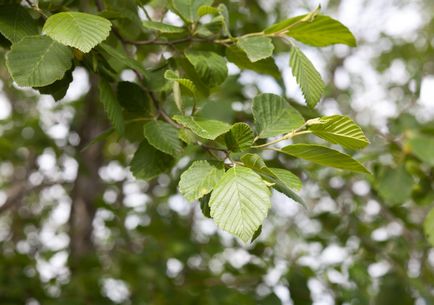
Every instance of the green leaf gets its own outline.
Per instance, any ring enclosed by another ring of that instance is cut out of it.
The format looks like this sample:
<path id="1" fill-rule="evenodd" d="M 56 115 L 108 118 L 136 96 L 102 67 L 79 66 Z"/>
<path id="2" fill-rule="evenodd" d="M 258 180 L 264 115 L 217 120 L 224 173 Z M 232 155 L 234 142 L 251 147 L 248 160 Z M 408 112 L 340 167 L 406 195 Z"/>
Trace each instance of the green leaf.
<path id="1" fill-rule="evenodd" d="M 185 52 L 185 55 L 190 62 L 194 67 L 195 70 L 200 77 L 203 82 L 211 87 L 214 87 L 224 82 L 227 77 L 228 73 L 227 65 L 225 59 L 216 53 L 208 51 L 198 51 L 190 50 Z"/>
<path id="2" fill-rule="evenodd" d="M 208 218 L 211 218 L 210 211 L 209 202 L 210 198 L 210 194 L 208 194 L 199 199 L 200 205 L 201 210 L 204 216 Z"/>
<path id="3" fill-rule="evenodd" d="M 301 89 L 306 101 L 307 105 L 312 108 L 316 106 L 320 99 L 324 91 L 325 87 L 324 83 L 319 73 L 310 61 L 304 54 L 300 49 L 293 45 L 290 52 L 290 65 L 292 72 L 298 83 Z"/>
<path id="4" fill-rule="evenodd" d="M 226 48 L 226 54 L 227 60 L 235 64 L 241 69 L 248 69 L 254 71 L 258 73 L 270 75 L 277 79 L 281 78 L 280 72 L 273 58 L 271 57 L 261 60 L 254 62 L 254 63 L 250 61 L 245 52 L 235 45 Z"/>
<path id="5" fill-rule="evenodd" d="M 173 157 L 160 151 L 156 149 L 152 146 L 145 140 L 141 142 L 130 164 L 130 169 L 134 176 L 138 179 L 149 180 L 156 177 L 172 168 L 174 161 Z"/>
<path id="6" fill-rule="evenodd" d="M 178 14 L 186 21 L 192 23 L 196 21 L 197 21 L 200 16 L 198 15 L 198 11 L 201 6 L 211 6 L 214 1 L 212 0 L 171 0 L 172 4 L 173 7 Z"/>
<path id="7" fill-rule="evenodd" d="M 229 11 L 227 7 L 224 3 L 220 3 L 218 6 L 218 11 L 219 9 L 220 14 L 223 18 L 223 23 L 224 27 L 223 28 L 225 36 L 232 37 L 230 30 L 230 26 Z"/>
<path id="8" fill-rule="evenodd" d="M 237 46 L 244 51 L 251 62 L 256 62 L 260 60 L 265 59 L 273 55 L 274 46 L 272 42 L 271 38 L 263 36 L 252 36 L 248 37 L 242 37 L 237 41 Z"/>
<path id="9" fill-rule="evenodd" d="M 196 135 L 190 130 L 186 128 L 180 128 L 178 131 L 178 136 L 180 140 L 187 144 L 193 144 L 198 141 L 197 140 Z"/>
<path id="10" fill-rule="evenodd" d="M 338 21 L 330 17 L 322 15 L 317 15 L 312 22 L 304 22 L 293 26 L 287 33 L 288 36 L 292 37 L 301 42 L 310 45 L 319 47 L 328 46 L 334 44 L 344 44 L 352 47 L 356 47 L 356 39 L 348 28 Z"/>
<path id="11" fill-rule="evenodd" d="M 260 225 L 258 229 L 255 232 L 250 241 L 252 243 L 259 237 L 262 232 L 262 225 Z"/>
<path id="12" fill-rule="evenodd" d="M 56 101 L 58 101 L 62 99 L 66 94 L 70 84 L 71 83 L 73 79 L 72 74 L 72 70 L 70 70 L 65 73 L 64 77 L 60 80 L 58 80 L 51 84 L 47 86 L 41 87 L 35 87 L 40 93 L 41 94 L 47 94 L 51 95 L 54 99 Z"/>
<path id="13" fill-rule="evenodd" d="M 97 48 L 99 52 L 101 52 L 104 57 L 107 61 L 113 60 L 113 58 L 116 62 L 116 63 L 129 68 L 137 71 L 141 73 L 145 78 L 149 79 L 148 73 L 147 70 L 143 67 L 141 63 L 134 59 L 130 58 L 124 54 L 120 51 L 105 43 L 101 43 Z"/>
<path id="14" fill-rule="evenodd" d="M 46 21 L 43 28 L 43 32 L 55 40 L 65 45 L 77 48 L 86 54 L 97 45 L 107 38 L 111 29 L 111 22 L 108 20 L 102 17 L 90 14 L 78 12 L 62 12 L 50 16 Z"/>
<path id="15" fill-rule="evenodd" d="M 289 132 L 296 129 L 304 124 L 304 120 L 300 113 L 292 107 L 289 104 L 284 98 L 273 94 L 260 94 L 253 99 L 253 103 L 252 110 L 259 138 L 266 138 Z"/>
<path id="16" fill-rule="evenodd" d="M 430 211 L 426 217 L 423 225 L 425 235 L 430 244 L 434 247 L 434 208 L 430 210 Z"/>
<path id="17" fill-rule="evenodd" d="M 23 38 L 27 36 L 38 35 L 38 26 L 36 21 L 30 15 L 25 8 L 18 4 L 11 4 L 9 5 L 0 5 L 0 33 L 13 43 L 15 43 L 19 41 Z"/>
<path id="18" fill-rule="evenodd" d="M 238 237 L 245 242 L 251 240 L 257 230 L 262 224 L 271 206 L 270 197 L 270 191 L 259 175 L 247 167 L 237 166 L 230 169 L 226 172 L 212 192 L 210 202 L 211 216 L 220 228 Z"/>
<path id="19" fill-rule="evenodd" d="M 178 83 L 190 91 L 193 96 L 197 96 L 199 93 L 199 92 L 195 84 L 190 79 L 182 78 L 174 71 L 170 70 L 167 70 L 164 75 L 164 76 L 167 80 L 179 82 Z"/>
<path id="20" fill-rule="evenodd" d="M 297 191 L 301 190 L 302 184 L 301 180 L 294 174 L 288 170 L 279 168 L 269 168 L 272 173 L 286 186 L 291 189 L 293 189 Z"/>
<path id="21" fill-rule="evenodd" d="M 207 5 L 200 6 L 197 12 L 197 15 L 200 17 L 202 17 L 209 14 L 211 15 L 215 15 L 219 14 L 219 10 L 218 8 Z"/>
<path id="22" fill-rule="evenodd" d="M 307 160 L 320 165 L 333 167 L 345 170 L 354 171 L 354 172 L 371 173 L 363 165 L 348 155 L 321 145 L 311 144 L 292 144 L 294 145 L 289 145 L 280 150 L 282 152 L 295 157 Z"/>
<path id="23" fill-rule="evenodd" d="M 99 86 L 99 96 L 102 103 L 109 119 L 113 126 L 119 134 L 123 134 L 125 130 L 124 120 L 121 107 L 109 83 L 105 80 L 101 78 Z"/>
<path id="24" fill-rule="evenodd" d="M 178 130 L 171 125 L 162 121 L 152 120 L 144 124 L 144 135 L 150 144 L 159 150 L 170 155 L 174 156 L 178 154 L 182 151 L 182 144 L 178 137 Z"/>
<path id="25" fill-rule="evenodd" d="M 353 121 L 349 117 L 340 115 L 334 115 L 332 116 L 327 116 L 308 121 L 306 125 L 310 131 L 317 136 L 322 138 L 331 143 L 342 145 L 343 147 L 354 150 L 366 147 L 369 143 L 361 128 Z"/>
<path id="26" fill-rule="evenodd" d="M 215 139 L 219 136 L 229 131 L 232 126 L 222 121 L 203 119 L 205 118 L 194 117 L 188 116 L 174 115 L 173 119 L 180 124 L 188 128 L 200 137 L 211 140 Z"/>
<path id="27" fill-rule="evenodd" d="M 144 91 L 140 86 L 135 83 L 130 82 L 126 81 L 122 81 L 118 83 L 117 90 L 117 94 L 118 100 L 120 104 L 123 108 L 129 112 L 133 113 L 137 113 L 147 115 L 151 112 L 151 105 L 148 97 Z"/>
<path id="28" fill-rule="evenodd" d="M 273 188 L 289 197 L 290 198 L 304 206 L 305 204 L 301 197 L 300 197 L 291 189 L 299 190 L 301 189 L 302 183 L 300 179 L 289 171 L 284 169 L 269 168 L 260 156 L 256 154 L 251 154 L 249 153 L 242 156 L 241 159 L 245 166 L 252 169 L 263 177 L 264 179 L 273 184 Z"/>
<path id="29" fill-rule="evenodd" d="M 267 34 L 283 33 L 287 32 L 290 28 L 298 24 L 311 22 L 316 18 L 319 13 L 321 8 L 320 4 L 316 9 L 309 13 L 305 15 L 294 17 L 277 23 L 272 25 L 264 30 L 264 33 Z"/>
<path id="30" fill-rule="evenodd" d="M 203 161 L 196 161 L 181 175 L 179 185 L 179 190 L 186 199 L 191 202 L 198 199 L 211 192 L 222 177 L 225 173 L 224 167 L 223 163 L 219 162 Z"/>
<path id="31" fill-rule="evenodd" d="M 228 133 L 225 134 L 225 141 L 227 146 L 230 151 L 235 152 L 239 152 L 250 149 L 253 144 L 254 140 L 254 134 L 252 130 L 248 124 L 239 122 L 233 125 Z"/>
<path id="32" fill-rule="evenodd" d="M 377 188 L 380 195 L 384 200 L 386 204 L 390 205 L 394 205 L 401 204 L 405 202 L 410 199 L 412 191 L 412 187 L 414 182 L 412 177 L 406 170 L 404 164 L 396 168 L 383 168 L 382 172 L 378 175 L 377 184 Z"/>
<path id="33" fill-rule="evenodd" d="M 412 135 L 409 141 L 408 142 L 411 152 L 417 157 L 424 162 L 432 166 L 434 166 L 434 137 L 432 136 L 418 135 Z"/>
<path id="34" fill-rule="evenodd" d="M 66 71 L 70 69 L 72 65 L 72 53 L 71 49 L 57 42 L 46 36 L 27 36 L 18 42 L 13 44 L 10 51 L 6 55 L 6 65 L 12 78 L 19 86 L 28 87 L 41 87 L 49 85 L 58 80 L 62 79 Z"/>
<path id="35" fill-rule="evenodd" d="M 168 33 L 172 34 L 177 33 L 181 33 L 185 31 L 185 29 L 184 28 L 160 22 L 152 21 L 143 21 L 143 26 L 148 29 L 155 30 L 162 33 Z"/>

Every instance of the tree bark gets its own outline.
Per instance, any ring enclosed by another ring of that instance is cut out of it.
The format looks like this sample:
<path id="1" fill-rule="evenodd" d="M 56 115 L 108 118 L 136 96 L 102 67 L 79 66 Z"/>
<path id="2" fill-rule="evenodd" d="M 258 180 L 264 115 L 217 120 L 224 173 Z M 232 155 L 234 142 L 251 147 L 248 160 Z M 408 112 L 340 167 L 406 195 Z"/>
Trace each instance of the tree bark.
<path id="1" fill-rule="evenodd" d="M 77 160 L 79 163 L 78 173 L 72 191 L 72 202 L 69 222 L 70 248 L 70 256 L 72 267 L 77 260 L 79 262 L 81 258 L 93 253 L 94 245 L 92 240 L 93 226 L 93 222 L 96 211 L 96 207 L 95 202 L 101 194 L 103 190 L 103 185 L 99 177 L 98 171 L 103 164 L 103 145 L 100 141 L 81 152 L 81 148 L 103 131 L 107 126 L 105 119 L 98 104 L 97 81 L 96 76 L 92 75 L 90 77 L 91 88 L 83 102 L 84 103 L 77 131 L 80 138 L 80 145 L 77 154 Z"/>

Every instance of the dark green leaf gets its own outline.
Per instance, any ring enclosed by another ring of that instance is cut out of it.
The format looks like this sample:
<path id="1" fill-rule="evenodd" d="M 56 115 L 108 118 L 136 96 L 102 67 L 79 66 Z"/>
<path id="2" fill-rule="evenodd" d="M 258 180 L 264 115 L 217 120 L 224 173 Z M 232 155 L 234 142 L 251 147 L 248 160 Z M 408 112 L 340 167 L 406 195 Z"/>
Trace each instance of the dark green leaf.
<path id="1" fill-rule="evenodd" d="M 38 35 L 38 28 L 37 23 L 29 14 L 26 9 L 18 4 L 2 5 L 0 3 L 0 33 L 13 43 L 15 43 L 19 41 L 23 38 L 27 36 Z"/>
<path id="2" fill-rule="evenodd" d="M 130 164 L 130 168 L 132 173 L 138 179 L 149 180 L 156 177 L 172 168 L 174 161 L 173 157 L 160 151 L 151 146 L 145 139 L 139 146 Z"/>
<path id="3" fill-rule="evenodd" d="M 99 98 L 103 105 L 109 119 L 115 129 L 118 133 L 123 134 L 125 130 L 124 120 L 121 107 L 109 83 L 102 78 L 99 85 Z"/>
<path id="4" fill-rule="evenodd" d="M 221 84 L 227 78 L 228 72 L 227 65 L 225 59 L 216 53 L 207 51 L 195 51 L 191 50 L 185 52 L 185 55 L 190 62 L 194 67 L 197 73 L 201 78 L 203 82 L 211 87 L 214 87 Z"/>

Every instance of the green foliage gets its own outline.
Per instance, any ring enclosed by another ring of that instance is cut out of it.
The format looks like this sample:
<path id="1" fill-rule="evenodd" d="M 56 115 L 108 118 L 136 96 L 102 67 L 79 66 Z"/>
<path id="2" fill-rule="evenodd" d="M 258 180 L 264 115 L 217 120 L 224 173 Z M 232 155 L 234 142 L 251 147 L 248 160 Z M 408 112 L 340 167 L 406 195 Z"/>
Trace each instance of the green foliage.
<path id="1" fill-rule="evenodd" d="M 190 50 L 185 52 L 185 55 L 190 62 L 194 67 L 201 80 L 210 87 L 214 87 L 220 85 L 227 77 L 228 72 L 226 62 L 224 58 L 213 52 L 203 51 L 194 51 Z"/>
<path id="2" fill-rule="evenodd" d="M 38 35 L 38 28 L 37 23 L 29 14 L 23 7 L 18 4 L 10 4 L 6 5 L 0 6 L 0 33 L 7 38 L 10 42 L 15 43 L 19 41 L 23 38 L 27 36 Z"/>
<path id="3" fill-rule="evenodd" d="M 379 174 L 377 187 L 380 194 L 388 205 L 393 205 L 405 203 L 410 198 L 412 190 L 413 182 L 412 176 L 408 173 L 403 165 L 396 168 L 386 168 Z"/>
<path id="4" fill-rule="evenodd" d="M 159 150 L 167 154 L 174 156 L 178 155 L 182 150 L 182 146 L 181 142 L 178 137 L 177 133 L 177 129 L 171 125 L 162 121 L 152 120 L 144 124 L 144 135 L 150 144 Z"/>
<path id="5" fill-rule="evenodd" d="M 346 148 L 361 149 L 369 143 L 359 126 L 344 115 L 305 119 L 284 97 L 262 92 L 252 99 L 251 112 L 236 118 L 233 113 L 224 120 L 217 113 L 233 111 L 224 108 L 242 97 L 226 101 L 226 97 L 241 90 L 232 86 L 237 75 L 229 76 L 227 63 L 231 62 L 241 68 L 273 76 L 282 86 L 282 77 L 273 57 L 275 53 L 290 52 L 290 66 L 308 104 L 312 109 L 319 101 L 326 87 L 314 66 L 289 37 L 314 46 L 324 46 L 337 43 L 355 45 L 354 38 L 347 28 L 335 20 L 319 14 L 320 7 L 306 15 L 295 17 L 268 27 L 261 25 L 265 30 L 231 36 L 238 31 L 232 28 L 230 9 L 223 2 L 214 7 L 212 0 L 171 0 L 167 6 L 184 21 L 184 25 L 173 25 L 163 19 L 155 20 L 142 8 L 148 20 L 140 20 L 137 3 L 131 0 L 125 1 L 110 0 L 95 3 L 98 15 L 93 10 L 75 11 L 62 6 L 46 8 L 52 13 L 47 19 L 38 5 L 33 8 L 45 20 L 42 32 L 47 36 L 38 36 L 37 20 L 33 20 L 23 6 L 7 5 L 0 15 L 0 32 L 12 41 L 12 46 L 7 56 L 7 65 L 11 75 L 18 85 L 33 87 L 58 99 L 64 96 L 71 80 L 71 62 L 99 76 L 99 98 L 112 128 L 87 142 L 93 144 L 109 138 L 112 130 L 116 130 L 122 141 L 132 142 L 138 147 L 130 163 L 131 171 L 137 179 L 150 180 L 165 172 L 178 173 L 174 165 L 185 157 L 193 161 L 192 166 L 180 176 L 179 190 L 190 202 L 206 196 L 201 202 L 204 212 L 210 207 L 210 215 L 219 227 L 233 234 L 246 242 L 256 238 L 270 206 L 270 187 L 303 204 L 303 200 L 296 192 L 301 191 L 302 181 L 279 163 L 267 166 L 261 157 L 262 151 L 271 150 L 324 165 L 352 171 L 369 172 L 366 168 L 348 155 L 317 144 L 293 144 L 279 150 L 273 147 L 276 143 L 310 133 Z M 122 82 L 121 73 L 126 69 L 134 70 L 135 80 Z M 202 153 L 214 161 L 196 161 L 203 159 Z M 24 20 L 14 27 L 17 20 L 12 13 Z"/>
<path id="6" fill-rule="evenodd" d="M 211 216 L 219 227 L 224 230 L 235 235 L 245 242 L 251 240 L 254 234 L 265 218 L 271 205 L 270 198 L 270 191 L 263 181 L 260 176 L 250 169 L 241 166 L 237 166 L 228 170 L 223 176 L 212 192 L 209 204 L 211 211 Z"/>
<path id="7" fill-rule="evenodd" d="M 274 46 L 272 42 L 271 38 L 262 36 L 253 36 L 249 37 L 242 37 L 238 40 L 237 45 L 239 48 L 245 52 L 249 60 L 253 63 L 267 58 L 273 55 Z"/>
<path id="8" fill-rule="evenodd" d="M 175 121 L 189 129 L 194 133 L 200 137 L 211 140 L 215 140 L 219 136 L 229 131 L 232 127 L 228 124 L 217 120 L 211 120 L 197 117 L 185 116 L 176 115 L 174 118 Z"/>
<path id="9" fill-rule="evenodd" d="M 196 161 L 181 175 L 179 185 L 179 190 L 184 196 L 187 200 L 192 201 L 197 200 L 210 193 L 225 173 L 224 167 L 222 163 L 213 162 L 209 161 Z"/>
<path id="10" fill-rule="evenodd" d="M 424 221 L 423 228 L 428 241 L 429 241 L 432 246 L 434 246 L 434 209 L 431 209 L 427 215 Z"/>
<path id="11" fill-rule="evenodd" d="M 6 64 L 13 80 L 20 86 L 27 87 L 40 87 L 49 85 L 58 80 L 62 79 L 66 71 L 70 69 L 72 64 L 72 51 L 67 47 L 62 45 L 48 37 L 44 36 L 28 36 L 13 44 L 10 51 L 6 54 Z"/>
<path id="12" fill-rule="evenodd" d="M 131 171 L 136 178 L 146 180 L 152 179 L 170 169 L 173 165 L 173 158 L 169 155 L 162 152 L 156 149 L 152 146 L 145 140 L 140 143 L 140 144 L 131 161 L 130 166 Z"/>
<path id="13" fill-rule="evenodd" d="M 107 38 L 111 29 L 111 23 L 106 19 L 95 15 L 77 12 L 62 12 L 50 16 L 46 21 L 43 28 L 43 33 L 49 36 L 53 39 L 65 45 L 73 47 L 78 49 L 85 53 L 87 53 L 97 45 Z"/>
<path id="14" fill-rule="evenodd" d="M 123 116 L 122 115 L 122 110 L 117 98 L 110 85 L 105 79 L 100 81 L 99 88 L 99 98 L 103 105 L 109 119 L 116 130 L 121 134 L 123 134 L 125 129 Z"/>
<path id="15" fill-rule="evenodd" d="M 211 0 L 171 0 L 174 10 L 186 21 L 191 23 L 192 22 L 196 21 L 199 17 L 198 13 L 198 9 L 202 6 L 209 6 L 215 1 Z"/>
<path id="16" fill-rule="evenodd" d="M 334 115 L 332 116 L 322 117 L 318 120 L 314 120 L 308 121 L 306 125 L 310 131 L 317 136 L 322 138 L 331 143 L 338 144 L 346 148 L 355 150 L 365 148 L 369 143 L 361 128 L 352 121 L 349 117 L 338 115 Z"/>
<path id="17" fill-rule="evenodd" d="M 414 154 L 415 155 L 423 161 L 433 166 L 434 166 L 434 141 L 433 137 L 431 137 L 423 135 L 413 135 L 408 142 L 410 148 Z"/>
<path id="18" fill-rule="evenodd" d="M 256 96 L 253 100 L 253 104 L 252 109 L 259 138 L 266 138 L 289 132 L 303 126 L 304 120 L 300 113 L 289 105 L 285 99 L 279 96 L 272 94 L 263 94 Z"/>
<path id="19" fill-rule="evenodd" d="M 235 152 L 241 152 L 250 149 L 254 142 L 254 135 L 253 131 L 248 124 L 244 123 L 235 123 L 231 128 L 229 132 L 225 134 L 225 141 L 227 146 L 230 151 Z"/>
<path id="20" fill-rule="evenodd" d="M 298 47 L 292 45 L 290 56 L 290 65 L 292 72 L 298 83 L 300 87 L 305 98 L 306 102 L 309 106 L 313 108 L 319 102 L 322 95 L 324 91 L 325 86 L 321 76 L 310 61 Z"/>
<path id="21" fill-rule="evenodd" d="M 320 165 L 333 167 L 346 170 L 364 173 L 370 173 L 362 164 L 352 158 L 348 155 L 321 145 L 313 144 L 293 144 L 282 148 L 282 152 L 295 157 L 300 158 L 316 163 Z"/>

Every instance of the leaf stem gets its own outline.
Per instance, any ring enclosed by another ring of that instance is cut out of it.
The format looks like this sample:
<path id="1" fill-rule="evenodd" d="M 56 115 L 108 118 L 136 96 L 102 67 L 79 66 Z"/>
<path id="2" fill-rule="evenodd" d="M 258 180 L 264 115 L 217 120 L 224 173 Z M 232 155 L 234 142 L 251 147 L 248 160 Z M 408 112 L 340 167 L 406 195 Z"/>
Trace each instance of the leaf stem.
<path id="1" fill-rule="evenodd" d="M 265 143 L 266 144 L 256 145 L 252 146 L 252 148 L 262 148 L 267 147 L 280 142 L 284 140 L 290 139 L 296 136 L 312 133 L 310 132 L 312 131 L 306 130 L 299 131 L 295 130 L 273 141 Z"/>

